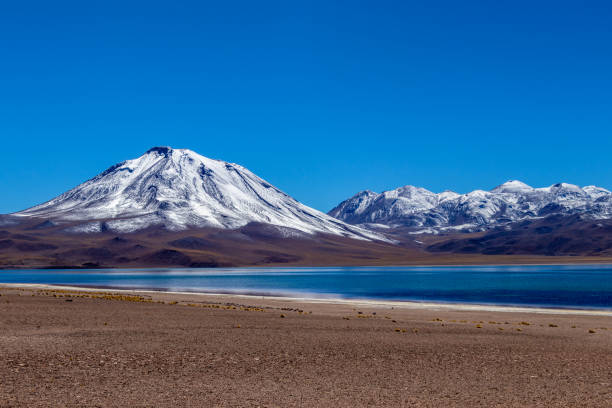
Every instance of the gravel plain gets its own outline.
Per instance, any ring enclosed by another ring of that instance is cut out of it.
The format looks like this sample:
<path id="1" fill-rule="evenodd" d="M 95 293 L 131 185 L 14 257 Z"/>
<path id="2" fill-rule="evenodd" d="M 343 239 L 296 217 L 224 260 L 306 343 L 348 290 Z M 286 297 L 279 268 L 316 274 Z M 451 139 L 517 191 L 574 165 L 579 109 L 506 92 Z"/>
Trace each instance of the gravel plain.
<path id="1" fill-rule="evenodd" d="M 0 406 L 5 407 L 146 407 L 429 407 L 612 407 L 612 317 L 604 316 L 404 308 L 370 305 L 319 303 L 250 297 L 39 288 L 0 287 Z"/>

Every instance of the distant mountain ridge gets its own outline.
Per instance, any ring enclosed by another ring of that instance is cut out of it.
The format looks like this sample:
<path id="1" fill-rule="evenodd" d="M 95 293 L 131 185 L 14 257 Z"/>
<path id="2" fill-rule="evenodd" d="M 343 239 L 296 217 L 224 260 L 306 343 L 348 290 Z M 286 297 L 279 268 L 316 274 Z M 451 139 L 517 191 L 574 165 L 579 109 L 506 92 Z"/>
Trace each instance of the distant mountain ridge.
<path id="1" fill-rule="evenodd" d="M 116 164 L 100 174 L 65 193 L 47 202 L 13 214 L 13 219 L 33 217 L 43 219 L 48 223 L 69 225 L 66 232 L 85 233 L 112 231 L 118 233 L 129 233 L 152 227 L 162 227 L 173 231 L 204 228 L 236 229 L 251 223 L 268 224 L 277 227 L 278 233 L 286 235 L 324 233 L 359 239 L 386 239 L 378 234 L 347 224 L 310 207 L 305 206 L 240 165 L 207 158 L 187 149 L 175 149 L 168 147 L 154 147 L 138 158 Z"/>
<path id="2" fill-rule="evenodd" d="M 529 219 L 537 219 L 552 215 L 570 216 L 578 214 L 591 219 L 605 219 L 612 218 L 612 193 L 604 188 L 593 186 L 580 187 L 572 184 L 560 183 L 545 188 L 535 188 L 516 180 L 511 180 L 489 191 L 477 190 L 464 194 L 447 191 L 437 194 L 420 187 L 406 186 L 378 194 L 368 190 L 362 191 L 344 201 L 327 214 L 348 223 L 376 228 L 385 227 L 411 229 L 415 233 L 433 234 L 445 231 L 457 231 L 472 232 Z"/>

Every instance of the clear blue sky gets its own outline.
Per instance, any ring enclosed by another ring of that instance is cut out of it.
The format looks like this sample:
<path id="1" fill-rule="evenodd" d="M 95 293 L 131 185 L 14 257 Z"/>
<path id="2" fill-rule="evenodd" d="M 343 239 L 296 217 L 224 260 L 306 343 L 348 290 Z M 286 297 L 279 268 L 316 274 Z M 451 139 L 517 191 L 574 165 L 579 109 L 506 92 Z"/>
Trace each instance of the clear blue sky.
<path id="1" fill-rule="evenodd" d="M 411 183 L 434 191 L 488 189 L 509 179 L 518 179 L 538 187 L 561 181 L 612 188 L 612 4 L 608 1 L 368 1 L 316 1 L 118 2 L 108 1 L 5 1 L 0 6 L 0 132 L 4 154 L 0 162 L 0 213 L 12 212 L 45 201 L 124 159 L 135 158 L 155 144 L 189 148 L 207 156 L 242 164 L 296 198 L 324 211 L 363 188 L 379 191 Z"/>

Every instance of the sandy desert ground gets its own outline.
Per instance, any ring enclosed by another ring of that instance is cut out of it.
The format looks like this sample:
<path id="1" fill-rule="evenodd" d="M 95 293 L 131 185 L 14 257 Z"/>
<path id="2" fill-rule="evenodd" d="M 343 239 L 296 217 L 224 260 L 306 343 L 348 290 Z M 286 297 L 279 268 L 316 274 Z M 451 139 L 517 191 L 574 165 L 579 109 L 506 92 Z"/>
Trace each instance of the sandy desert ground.
<path id="1" fill-rule="evenodd" d="M 612 317 L 604 315 L 554 314 L 402 307 L 370 304 L 338 304 L 231 296 L 16 287 L 0 286 L 0 407 L 94 406 L 205 407 L 502 407 L 612 407 Z"/>

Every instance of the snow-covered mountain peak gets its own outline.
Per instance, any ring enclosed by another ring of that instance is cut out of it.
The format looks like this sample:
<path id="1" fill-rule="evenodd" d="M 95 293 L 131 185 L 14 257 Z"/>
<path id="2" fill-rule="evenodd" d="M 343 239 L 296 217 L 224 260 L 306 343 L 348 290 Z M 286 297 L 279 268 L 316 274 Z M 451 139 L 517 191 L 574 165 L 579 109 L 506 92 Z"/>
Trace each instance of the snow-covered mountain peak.
<path id="1" fill-rule="evenodd" d="M 612 192 L 606 189 L 592 185 L 590 185 L 582 188 L 582 190 L 588 194 L 588 195 L 594 199 L 597 199 L 601 197 L 612 196 Z"/>
<path id="2" fill-rule="evenodd" d="M 430 194 L 432 193 L 428 190 L 424 188 L 411 185 L 405 185 L 407 186 L 400 187 L 393 191 L 397 191 L 400 195 L 404 195 L 404 196 L 408 195 L 417 194 Z"/>
<path id="3" fill-rule="evenodd" d="M 468 193 L 463 195 L 463 196 L 467 198 L 472 197 L 479 197 L 477 198 L 487 197 L 491 195 L 491 192 L 479 189 L 475 190 L 474 190 Z"/>
<path id="4" fill-rule="evenodd" d="M 549 187 L 549 190 L 554 193 L 563 192 L 583 193 L 584 191 L 579 186 L 567 183 L 558 183 Z"/>
<path id="5" fill-rule="evenodd" d="M 67 192 L 45 203 L 14 214 L 20 216 L 32 216 L 62 222 L 84 222 L 83 230 L 94 231 L 105 228 L 121 232 L 129 232 L 155 225 L 177 230 L 199 227 L 209 227 L 229 229 L 237 228 L 253 222 L 289 228 L 307 233 L 326 233 L 365 239 L 382 239 L 379 235 L 348 225 L 314 209 L 305 206 L 240 165 L 208 158 L 188 149 L 174 149 L 170 147 L 153 147 L 138 158 L 118 163 L 95 177 Z"/>
<path id="6" fill-rule="evenodd" d="M 438 194 L 439 202 L 442 202 L 447 200 L 451 200 L 456 198 L 460 196 L 460 194 L 450 190 L 446 190 Z"/>
<path id="7" fill-rule="evenodd" d="M 355 196 L 365 197 L 369 197 L 378 196 L 378 193 L 372 192 L 374 191 L 369 190 L 365 189 L 367 190 L 363 190 L 357 193 Z"/>
<path id="8" fill-rule="evenodd" d="M 151 148 L 144 153 L 147 154 L 157 154 L 166 155 L 170 154 L 173 150 L 171 147 L 167 146 L 157 146 Z"/>
<path id="9" fill-rule="evenodd" d="M 491 192 L 496 193 L 517 193 L 530 191 L 534 188 L 518 180 L 510 180 L 494 188 Z"/>

